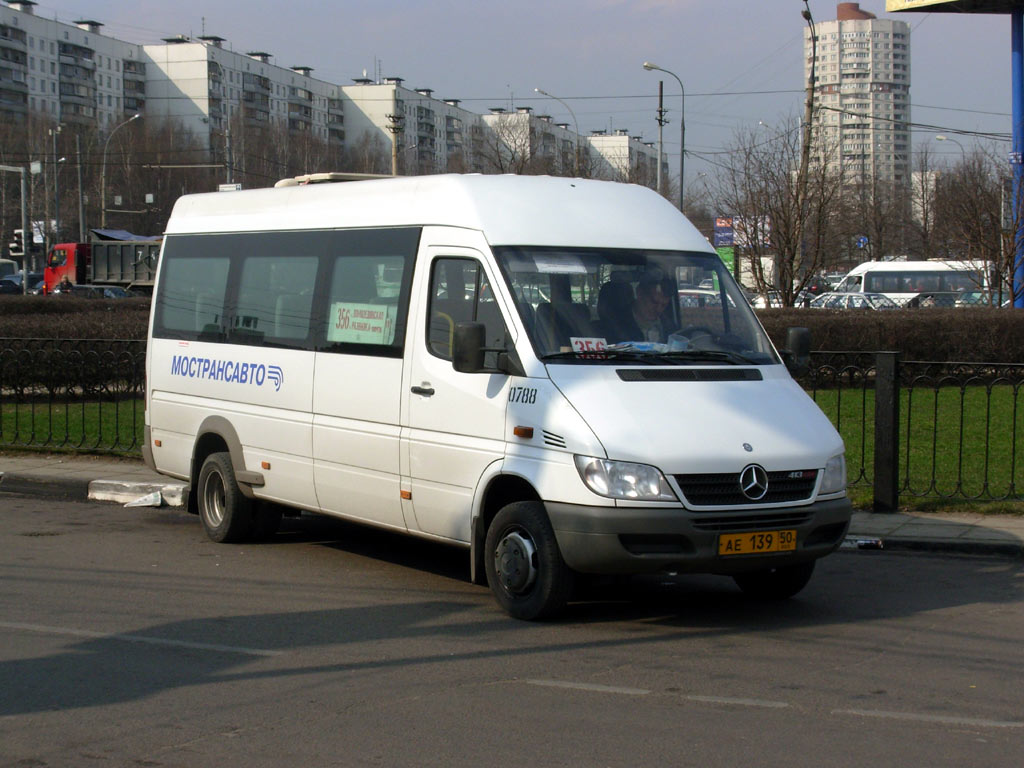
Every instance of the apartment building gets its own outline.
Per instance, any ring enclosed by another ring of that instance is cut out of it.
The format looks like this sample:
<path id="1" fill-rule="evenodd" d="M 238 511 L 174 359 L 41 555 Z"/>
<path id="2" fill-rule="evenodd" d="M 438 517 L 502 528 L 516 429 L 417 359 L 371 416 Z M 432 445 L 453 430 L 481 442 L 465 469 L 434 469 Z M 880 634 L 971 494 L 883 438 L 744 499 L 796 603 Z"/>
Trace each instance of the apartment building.
<path id="1" fill-rule="evenodd" d="M 597 162 L 592 175 L 596 177 L 642 184 L 653 187 L 656 183 L 658 168 L 658 154 L 656 145 L 639 137 L 630 135 L 628 129 L 617 129 L 611 133 L 601 130 L 591 132 L 586 140 L 593 149 Z M 663 178 L 668 178 L 667 162 L 664 156 L 661 158 Z"/>
<path id="2" fill-rule="evenodd" d="M 286 137 L 311 136 L 336 149 L 366 154 L 366 171 L 391 173 L 393 163 L 401 173 L 474 172 L 531 172 L 585 175 L 654 184 L 658 159 L 654 146 L 620 131 L 583 137 L 574 129 L 528 107 L 495 108 L 482 115 L 463 108 L 455 98 L 437 98 L 429 87 L 407 87 L 401 77 L 357 78 L 345 86 L 316 78 L 308 65 L 279 66 L 270 52 L 235 50 L 224 37 L 204 34 L 194 39 L 181 35 L 167 37 L 157 44 L 135 44 L 104 35 L 102 22 L 84 19 L 68 23 L 38 17 L 31 0 L 7 0 L 0 8 L 0 115 L 15 118 L 38 114 L 66 124 L 78 124 L 109 130 L 135 114 L 171 119 L 205 144 L 212 155 L 227 156 L 229 144 L 249 127 L 277 129 Z"/>
<path id="3" fill-rule="evenodd" d="M 69 124 L 109 126 L 146 108 L 146 65 L 141 46 L 103 35 L 101 22 L 85 19 L 69 24 L 36 16 L 32 0 L 18 0 L 0 8 L 0 112 L 21 117 L 35 112 Z"/>
<path id="4" fill-rule="evenodd" d="M 410 173 L 436 173 L 448 171 L 483 171 L 478 154 L 475 150 L 481 140 L 482 125 L 479 115 L 460 107 L 458 99 L 438 99 L 433 96 L 433 90 L 427 87 L 407 88 L 402 77 L 384 77 L 378 82 L 364 76 L 340 87 L 345 102 L 347 127 L 351 138 L 350 147 L 361 144 L 370 151 L 385 151 L 390 158 L 393 139 L 395 159 L 398 168 Z"/>
<path id="5" fill-rule="evenodd" d="M 816 22 L 816 45 L 812 43 L 810 29 L 804 32 L 805 62 L 805 84 L 814 66 L 817 139 L 816 146 L 822 161 L 837 164 L 850 180 L 869 179 L 904 184 L 910 181 L 910 25 L 906 22 L 881 18 L 860 9 L 859 2 L 838 3 L 836 20 Z"/>
<path id="6" fill-rule="evenodd" d="M 164 38 L 162 43 L 142 46 L 147 68 L 147 114 L 152 117 L 176 118 L 195 135 L 205 138 L 212 149 L 219 144 L 234 121 L 241 121 L 242 126 L 283 128 L 292 134 L 309 135 L 336 146 L 343 146 L 345 137 L 343 97 L 339 86 L 313 77 L 311 66 L 284 67 L 274 64 L 270 53 L 261 51 L 237 52 L 226 47 L 224 38 L 214 35 L 204 35 L 195 40 L 182 36 Z"/>

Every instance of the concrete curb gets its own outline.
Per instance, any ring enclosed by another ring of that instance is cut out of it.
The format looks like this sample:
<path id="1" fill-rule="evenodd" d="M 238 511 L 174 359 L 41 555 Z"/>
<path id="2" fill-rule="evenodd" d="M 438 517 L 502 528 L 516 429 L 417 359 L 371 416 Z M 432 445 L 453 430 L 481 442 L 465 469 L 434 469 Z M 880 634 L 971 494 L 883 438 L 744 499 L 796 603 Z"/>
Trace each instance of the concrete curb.
<path id="1" fill-rule="evenodd" d="M 53 499 L 82 501 L 91 500 L 127 504 L 140 501 L 136 506 L 181 508 L 187 506 L 189 489 L 187 483 L 172 480 L 168 482 L 136 480 L 94 479 L 60 476 L 52 472 L 17 471 L 0 473 L 0 493 L 12 493 Z M 909 531 L 881 530 L 869 520 L 862 520 L 860 525 L 853 525 L 840 549 L 844 551 L 858 550 L 862 551 L 919 552 L 973 556 L 997 556 L 1024 561 L 1024 543 L 1017 533 L 978 530 L 969 531 L 969 535 L 982 534 L 977 539 L 962 535 L 962 531 L 954 533 L 954 528 L 930 530 L 932 535 L 914 535 Z M 159 493 L 159 497 L 144 498 Z"/>
<path id="2" fill-rule="evenodd" d="M 2 473 L 0 477 L 0 492 L 6 492 L 69 500 L 79 500 L 88 498 L 89 480 L 76 478 L 56 478 L 46 475 L 26 473 Z"/>
<path id="3" fill-rule="evenodd" d="M 955 540 L 883 538 L 883 549 L 891 551 L 920 552 L 930 552 L 940 554 L 980 555 L 991 556 L 996 555 L 1016 559 L 1024 559 L 1024 543 Z"/>
<path id="4" fill-rule="evenodd" d="M 156 492 L 161 494 L 161 506 L 182 507 L 187 504 L 188 488 L 186 484 L 178 482 L 158 483 L 106 480 L 93 480 L 74 478 L 55 478 L 51 475 L 7 472 L 0 474 L 0 492 L 14 493 L 66 500 L 85 500 L 108 501 L 126 504 Z"/>
<path id="5" fill-rule="evenodd" d="M 94 480 L 88 484 L 87 495 L 88 499 L 92 500 L 117 502 L 126 504 L 156 492 L 161 494 L 162 506 L 179 507 L 185 506 L 187 499 L 187 486 L 183 483 L 153 483 L 131 482 L 108 480 Z"/>

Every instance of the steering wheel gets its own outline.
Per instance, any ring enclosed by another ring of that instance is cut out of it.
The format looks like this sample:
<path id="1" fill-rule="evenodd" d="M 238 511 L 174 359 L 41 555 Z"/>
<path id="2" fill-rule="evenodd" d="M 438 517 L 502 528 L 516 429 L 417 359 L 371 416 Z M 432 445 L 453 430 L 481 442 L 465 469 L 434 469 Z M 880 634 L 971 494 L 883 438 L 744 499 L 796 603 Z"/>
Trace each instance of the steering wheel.
<path id="1" fill-rule="evenodd" d="M 696 336 L 707 336 L 714 337 L 714 332 L 709 327 L 696 325 L 689 325 L 676 332 L 692 340 Z"/>

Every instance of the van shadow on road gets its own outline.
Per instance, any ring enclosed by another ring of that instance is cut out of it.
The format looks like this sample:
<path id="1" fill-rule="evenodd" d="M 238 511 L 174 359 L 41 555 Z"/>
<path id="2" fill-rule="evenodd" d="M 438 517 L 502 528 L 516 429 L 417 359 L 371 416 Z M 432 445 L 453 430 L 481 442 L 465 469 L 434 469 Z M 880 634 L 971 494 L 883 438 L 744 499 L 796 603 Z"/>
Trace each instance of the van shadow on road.
<path id="1" fill-rule="evenodd" d="M 173 621 L 122 634 L 76 640 L 49 656 L 0 662 L 0 716 L 93 707 L 139 700 L 183 686 L 409 668 L 544 654 L 587 653 L 602 649 L 632 649 L 664 643 L 714 641 L 747 635 L 881 621 L 968 604 L 1020 603 L 1022 565 L 1013 561 L 882 553 L 841 553 L 825 559 L 806 590 L 790 601 L 765 603 L 746 598 L 727 578 L 706 576 L 652 576 L 586 587 L 558 623 L 530 625 L 503 616 L 485 589 L 467 584 L 466 551 L 325 519 L 291 521 L 267 548 L 323 547 L 325 552 L 371 559 L 388 570 L 388 593 L 422 596 L 425 571 L 434 582 L 456 582 L 443 600 L 418 600 L 309 611 L 274 612 Z M 149 522 L 190 537 L 195 532 L 159 512 Z M 385 642 L 415 640 L 413 646 L 384 646 Z"/>

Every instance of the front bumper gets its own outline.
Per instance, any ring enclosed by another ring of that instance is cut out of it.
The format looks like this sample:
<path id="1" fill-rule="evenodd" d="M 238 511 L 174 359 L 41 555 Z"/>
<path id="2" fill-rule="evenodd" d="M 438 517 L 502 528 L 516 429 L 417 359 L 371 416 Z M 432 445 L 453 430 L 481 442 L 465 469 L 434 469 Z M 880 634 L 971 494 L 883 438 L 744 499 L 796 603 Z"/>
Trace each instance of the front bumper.
<path id="1" fill-rule="evenodd" d="M 711 512 L 695 512 L 677 507 L 671 508 L 646 507 L 642 508 L 585 506 L 551 502 L 544 502 L 563 558 L 570 567 L 579 572 L 597 574 L 631 574 L 665 571 L 729 574 L 799 563 L 823 557 L 838 548 L 846 534 L 853 508 L 847 497 L 799 507 L 733 509 Z M 721 534 L 773 530 L 796 530 L 797 544 L 795 551 L 762 554 L 723 556 L 718 555 L 718 539 Z"/>

